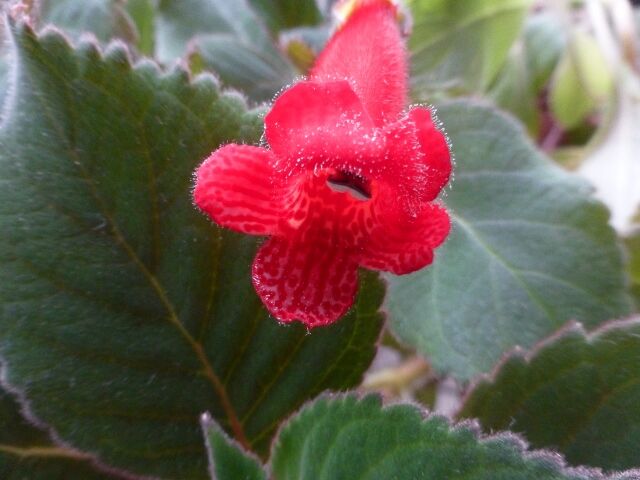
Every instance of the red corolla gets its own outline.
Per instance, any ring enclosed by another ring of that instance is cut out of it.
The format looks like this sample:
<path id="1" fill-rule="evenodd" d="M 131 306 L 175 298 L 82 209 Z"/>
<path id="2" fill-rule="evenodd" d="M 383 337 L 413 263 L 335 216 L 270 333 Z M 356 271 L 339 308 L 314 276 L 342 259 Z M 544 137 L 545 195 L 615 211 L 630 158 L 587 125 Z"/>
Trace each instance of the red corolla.
<path id="1" fill-rule="evenodd" d="M 447 212 L 434 200 L 448 181 L 451 169 L 449 146 L 426 107 L 407 108 L 407 55 L 397 20 L 398 12 L 390 0 L 352 0 L 349 14 L 320 55 L 308 78 L 281 92 L 265 119 L 265 136 L 268 148 L 231 144 L 214 151 L 197 170 L 194 202 L 218 225 L 249 234 L 269 237 L 258 251 L 252 267 L 253 286 L 272 315 L 282 322 L 298 320 L 310 327 L 331 324 L 351 307 L 357 290 L 357 267 L 405 274 L 424 267 L 433 261 L 433 250 L 443 242 L 451 228 Z"/>

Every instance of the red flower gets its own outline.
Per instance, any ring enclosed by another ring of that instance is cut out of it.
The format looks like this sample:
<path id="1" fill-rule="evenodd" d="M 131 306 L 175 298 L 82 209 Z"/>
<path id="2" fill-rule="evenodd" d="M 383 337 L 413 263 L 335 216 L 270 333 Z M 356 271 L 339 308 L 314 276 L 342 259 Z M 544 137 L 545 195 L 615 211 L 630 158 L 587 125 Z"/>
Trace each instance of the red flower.
<path id="1" fill-rule="evenodd" d="M 219 225 L 248 234 L 269 236 L 254 259 L 252 274 L 254 287 L 269 311 L 281 322 L 300 320 L 309 327 L 331 324 L 345 313 L 352 304 L 357 290 L 357 266 L 401 274 L 413 272 L 433 262 L 433 249 L 442 244 L 450 229 L 449 217 L 442 207 L 432 202 L 449 179 L 451 167 L 447 142 L 435 124 L 429 110 L 419 106 L 406 111 L 406 53 L 398 26 L 396 9 L 389 0 L 354 0 L 350 14 L 319 57 L 309 77 L 282 92 L 265 118 L 265 137 L 270 148 L 231 144 L 214 151 L 196 171 L 195 203 Z"/>

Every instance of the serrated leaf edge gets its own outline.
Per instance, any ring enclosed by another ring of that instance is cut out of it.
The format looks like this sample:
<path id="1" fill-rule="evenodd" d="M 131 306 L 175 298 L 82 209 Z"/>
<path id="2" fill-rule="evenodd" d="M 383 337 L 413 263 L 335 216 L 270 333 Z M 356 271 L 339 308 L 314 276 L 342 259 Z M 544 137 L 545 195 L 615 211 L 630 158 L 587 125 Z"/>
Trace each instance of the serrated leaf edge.
<path id="1" fill-rule="evenodd" d="M 197 88 L 199 84 L 210 83 L 216 88 L 218 95 L 236 97 L 241 100 L 246 113 L 250 112 L 244 96 L 235 90 L 218 90 L 219 84 L 213 75 L 206 73 L 193 76 L 185 66 L 176 63 L 167 70 L 162 69 L 153 61 L 147 58 L 133 63 L 129 48 L 123 41 L 115 39 L 102 49 L 95 36 L 88 34 L 76 43 L 67 37 L 64 32 L 54 26 L 47 26 L 37 34 L 30 24 L 22 20 L 16 20 L 9 16 L 4 16 L 14 59 L 17 57 L 16 36 L 25 35 L 40 43 L 55 41 L 61 41 L 72 56 L 77 54 L 82 50 L 90 49 L 98 56 L 97 61 L 107 63 L 116 61 L 129 71 L 147 70 L 152 68 L 159 81 L 178 76 L 189 86 Z M 33 411 L 25 391 L 9 383 L 8 378 L 9 363 L 0 353 L 0 386 L 15 396 L 24 418 L 35 427 L 47 432 L 52 442 L 75 456 L 84 456 L 97 470 L 128 480 L 154 480 L 159 477 L 142 476 L 110 466 L 102 460 L 97 453 L 80 451 L 61 438 L 56 429 L 37 417 Z M 1 131 L 4 127 L 6 122 L 12 112 L 12 105 L 16 96 L 15 81 L 17 77 L 17 69 L 14 64 L 11 69 L 11 79 L 0 126 Z M 196 354 L 202 353 L 197 348 Z M 224 398 L 220 399 L 224 404 Z"/>
<path id="2" fill-rule="evenodd" d="M 248 450 L 237 441 L 226 433 L 211 416 L 208 411 L 201 415 L 200 420 L 201 429 L 203 433 L 208 459 L 208 467 L 211 478 L 211 480 L 222 480 L 217 477 L 215 470 L 215 460 L 213 457 L 213 449 L 209 439 L 208 430 L 214 429 L 230 444 L 240 451 L 247 457 L 253 460 L 264 469 L 264 466 L 260 458 L 251 451 Z"/>
<path id="3" fill-rule="evenodd" d="M 479 386 L 486 385 L 494 385 L 505 365 L 514 360 L 521 360 L 527 366 L 537 357 L 544 354 L 547 349 L 553 348 L 558 340 L 575 334 L 587 345 L 591 346 L 600 337 L 614 330 L 640 326 L 640 315 L 635 315 L 627 318 L 617 319 L 608 321 L 589 332 L 584 327 L 582 323 L 575 321 L 570 321 L 551 335 L 539 341 L 529 349 L 516 346 L 502 356 L 490 373 L 477 376 L 471 383 L 460 403 L 458 411 L 452 416 L 458 420 L 467 401 Z M 640 468 L 613 473 L 608 476 L 597 477 L 612 480 L 620 479 L 629 480 L 640 480 Z"/>
<path id="4" fill-rule="evenodd" d="M 0 356 L 0 387 L 14 397 L 20 408 L 20 413 L 24 420 L 32 426 L 47 433 L 53 444 L 68 453 L 67 455 L 60 455 L 58 458 L 62 457 L 84 461 L 95 468 L 98 472 L 102 472 L 126 480 L 160 480 L 155 477 L 139 476 L 127 471 L 115 468 L 103 462 L 98 455 L 91 452 L 80 451 L 61 438 L 55 429 L 43 421 L 34 414 L 24 391 L 10 384 L 7 380 L 7 376 L 8 368 L 5 360 Z"/>
<path id="5" fill-rule="evenodd" d="M 619 319 L 615 319 L 605 322 L 590 332 L 585 329 L 584 325 L 580 322 L 574 321 L 570 321 L 550 335 L 538 342 L 528 349 L 526 349 L 518 345 L 506 352 L 493 368 L 491 372 L 480 374 L 473 379 L 461 403 L 463 405 L 479 385 L 486 384 L 494 384 L 503 368 L 507 363 L 513 360 L 521 360 L 527 365 L 539 355 L 543 354 L 547 349 L 553 347 L 558 340 L 564 338 L 573 334 L 578 336 L 588 345 L 592 345 L 596 339 L 613 330 L 619 329 L 623 329 L 635 326 L 640 326 L 640 315 L 634 315 L 630 317 Z M 454 417 L 458 416 L 458 412 Z"/>
<path id="6" fill-rule="evenodd" d="M 445 422 L 449 426 L 451 433 L 466 432 L 472 434 L 474 439 L 480 444 L 496 441 L 509 444 L 524 460 L 528 460 L 546 463 L 562 475 L 579 477 L 584 480 L 640 480 L 640 469 L 634 469 L 605 475 L 601 469 L 583 466 L 577 467 L 572 467 L 568 465 L 562 454 L 551 450 L 543 449 L 529 450 L 529 444 L 523 437 L 513 432 L 507 431 L 498 432 L 488 435 L 483 433 L 479 422 L 475 419 L 465 419 L 457 421 L 439 414 L 430 412 L 420 405 L 414 402 L 400 401 L 387 402 L 381 394 L 358 391 L 340 393 L 327 391 L 307 402 L 296 412 L 282 422 L 272 442 L 270 452 L 270 461 L 265 467 L 269 479 L 274 479 L 271 462 L 279 445 L 281 433 L 303 415 L 310 411 L 320 403 L 330 404 L 353 399 L 359 404 L 374 397 L 379 408 L 382 413 L 391 408 L 401 406 L 411 408 L 419 414 L 423 423 L 433 420 Z"/>

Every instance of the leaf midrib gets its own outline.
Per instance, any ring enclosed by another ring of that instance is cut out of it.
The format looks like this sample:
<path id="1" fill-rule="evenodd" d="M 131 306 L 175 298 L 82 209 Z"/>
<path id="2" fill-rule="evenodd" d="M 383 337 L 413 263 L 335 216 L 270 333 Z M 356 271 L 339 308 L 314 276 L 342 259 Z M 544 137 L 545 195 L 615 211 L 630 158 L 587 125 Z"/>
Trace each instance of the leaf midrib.
<path id="1" fill-rule="evenodd" d="M 534 294 L 524 280 L 520 277 L 520 271 L 509 263 L 485 241 L 471 224 L 455 213 L 451 213 L 451 217 L 470 235 L 472 239 L 488 253 L 490 258 L 492 258 L 506 270 L 517 282 L 532 300 L 539 310 L 541 310 L 547 318 L 554 318 L 548 308 L 540 298 Z"/>
<path id="2" fill-rule="evenodd" d="M 168 314 L 167 320 L 173 325 L 190 347 L 203 368 L 203 373 L 212 385 L 219 398 L 222 407 L 236 438 L 245 448 L 250 449 L 249 443 L 225 388 L 215 372 L 202 345 L 187 330 L 182 323 L 165 290 L 156 277 L 146 266 L 128 242 L 126 238 L 120 230 L 111 213 L 97 191 L 94 181 L 67 137 L 53 117 L 48 105 L 40 95 L 35 92 L 31 96 L 41 104 L 44 113 L 53 129 L 67 150 L 72 161 L 79 171 L 100 212 L 106 220 L 110 228 L 116 244 L 123 250 L 149 283 Z M 64 87 L 64 94 L 68 99 L 67 104 L 72 111 L 75 120 L 75 113 L 69 93 L 69 86 L 65 76 L 61 74 L 57 67 L 38 55 L 38 51 L 32 50 L 32 54 L 54 75 L 55 75 Z M 22 48 L 29 48 L 23 42 Z M 38 91 L 33 87 L 32 92 Z M 6 128 L 6 123 L 1 126 Z M 32 38 L 31 33 L 28 38 Z M 157 198 L 153 201 L 157 202 Z"/>

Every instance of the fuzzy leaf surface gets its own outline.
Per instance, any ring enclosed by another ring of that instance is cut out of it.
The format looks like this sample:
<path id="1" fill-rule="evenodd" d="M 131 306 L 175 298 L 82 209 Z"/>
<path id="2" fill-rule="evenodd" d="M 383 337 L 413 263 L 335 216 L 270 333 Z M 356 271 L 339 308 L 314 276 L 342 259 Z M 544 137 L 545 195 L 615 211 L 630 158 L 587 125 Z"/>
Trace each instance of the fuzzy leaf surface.
<path id="1" fill-rule="evenodd" d="M 480 381 L 468 396 L 460 413 L 461 417 L 478 418 L 487 431 L 509 428 L 524 435 L 534 447 L 559 449 L 572 464 L 590 465 L 611 470 L 620 470 L 640 466 L 640 333 L 640 320 L 610 324 L 588 336 L 581 327 L 574 325 L 526 355 L 521 352 L 512 354 L 500 365 L 493 378 Z"/>
<path id="2" fill-rule="evenodd" d="M 640 311 L 640 228 L 637 228 L 636 231 L 624 239 L 625 245 L 627 249 L 628 255 L 627 267 L 631 282 L 631 291 L 636 305 L 636 309 Z"/>
<path id="3" fill-rule="evenodd" d="M 370 395 L 360 399 L 353 395 L 319 399 L 294 416 L 281 432 L 274 446 L 271 461 L 271 473 L 279 480 L 380 480 L 397 479 L 432 480 L 593 480 L 603 478 L 597 473 L 583 469 L 572 471 L 565 469 L 558 457 L 550 454 L 526 452 L 522 441 L 508 433 L 482 438 L 469 426 L 460 425 L 453 427 L 442 417 L 431 416 L 425 419 L 422 412 L 412 405 L 396 405 L 383 408 L 378 396 Z"/>
<path id="4" fill-rule="evenodd" d="M 54 445 L 45 433 L 27 422 L 20 413 L 20 406 L 12 396 L 0 389 L 0 478 L 7 480 L 105 480 L 115 478 L 109 475 L 98 472 L 89 465 L 88 459 L 83 458 L 81 454 Z"/>
<path id="5" fill-rule="evenodd" d="M 453 219 L 452 231 L 446 243 L 436 251 L 434 263 L 426 269 L 407 276 L 389 278 L 390 289 L 387 301 L 392 330 L 406 343 L 413 346 L 430 359 L 437 370 L 450 372 L 459 378 L 467 379 L 478 373 L 489 371 L 504 352 L 516 345 L 529 346 L 544 338 L 573 318 L 589 326 L 631 313 L 631 301 L 627 292 L 621 251 L 614 233 L 607 223 L 608 213 L 604 206 L 591 197 L 591 188 L 582 180 L 561 170 L 540 154 L 512 120 L 490 108 L 460 101 L 443 106 L 438 112 L 452 143 L 456 162 L 451 190 L 443 197 Z"/>
<path id="6" fill-rule="evenodd" d="M 261 118 L 235 94 L 222 94 L 210 75 L 192 79 L 179 68 L 163 75 L 148 61 L 132 67 L 123 48 L 110 48 L 102 57 L 93 44 L 83 43 L 73 50 L 55 31 L 36 36 L 25 26 L 13 27 L 13 42 L 19 62 L 8 115 L 0 130 L 0 351 L 6 366 L 6 382 L 26 395 L 32 412 L 75 448 L 95 454 L 102 462 L 136 473 L 183 480 L 206 478 L 206 458 L 198 419 L 207 410 L 225 429 L 263 454 L 280 420 L 324 389 L 345 389 L 357 384 L 373 356 L 382 321 L 378 309 L 384 291 L 375 273 L 362 274 L 361 293 L 350 313 L 332 327 L 309 334 L 300 326 L 282 327 L 269 317 L 251 286 L 250 267 L 260 240 L 215 228 L 191 204 L 192 172 L 199 162 L 223 142 L 257 142 L 262 130 Z"/>
<path id="7" fill-rule="evenodd" d="M 266 474 L 259 461 L 243 449 L 241 445 L 229 438 L 225 433 L 206 413 L 201 422 L 205 437 L 209 462 L 210 474 L 212 480 L 267 480 Z"/>

